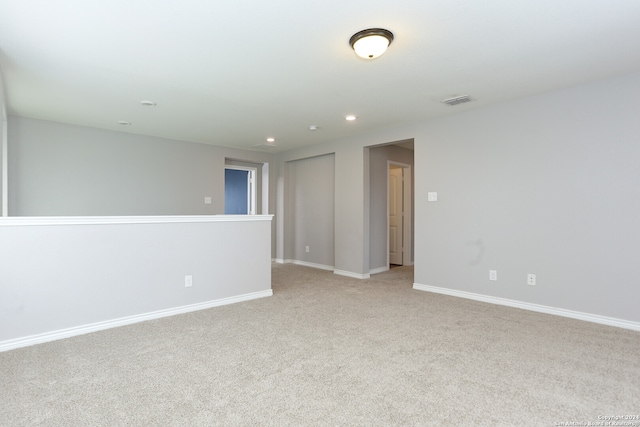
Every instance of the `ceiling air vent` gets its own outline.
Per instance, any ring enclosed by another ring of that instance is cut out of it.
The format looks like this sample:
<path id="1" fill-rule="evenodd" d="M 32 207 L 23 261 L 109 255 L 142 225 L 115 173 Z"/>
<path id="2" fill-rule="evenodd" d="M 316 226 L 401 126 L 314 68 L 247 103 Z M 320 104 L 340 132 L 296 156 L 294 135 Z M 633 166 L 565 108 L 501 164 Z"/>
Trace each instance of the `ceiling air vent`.
<path id="1" fill-rule="evenodd" d="M 460 95 L 462 96 L 457 96 L 441 100 L 442 103 L 452 106 L 468 102 L 472 101 L 471 100 L 471 98 L 467 95 Z"/>

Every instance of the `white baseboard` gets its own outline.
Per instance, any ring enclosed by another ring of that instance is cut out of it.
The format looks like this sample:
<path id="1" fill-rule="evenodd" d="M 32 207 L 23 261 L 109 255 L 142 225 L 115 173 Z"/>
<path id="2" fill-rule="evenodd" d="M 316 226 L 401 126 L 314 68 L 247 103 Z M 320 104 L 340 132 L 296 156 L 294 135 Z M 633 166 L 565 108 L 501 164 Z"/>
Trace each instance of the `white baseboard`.
<path id="1" fill-rule="evenodd" d="M 305 261 L 297 260 L 286 260 L 286 263 L 289 263 L 302 266 L 325 270 L 332 271 L 334 270 L 333 266 L 331 266 L 320 264 Z"/>
<path id="2" fill-rule="evenodd" d="M 552 307 L 502 298 L 438 287 L 413 283 L 413 289 L 457 297 L 511 307 L 537 312 L 570 318 L 611 326 L 632 330 L 640 331 L 640 322 L 636 322 L 581 312 Z"/>
<path id="3" fill-rule="evenodd" d="M 360 279 L 368 279 L 370 278 L 370 274 L 362 274 L 354 273 L 349 271 L 339 270 L 335 269 L 336 270 L 333 270 L 334 274 L 340 275 L 353 278 Z"/>
<path id="4" fill-rule="evenodd" d="M 275 258 L 275 263 L 281 264 L 285 264 L 285 260 L 280 258 Z"/>
<path id="5" fill-rule="evenodd" d="M 292 264 L 325 270 L 334 272 L 334 274 L 360 279 L 366 279 L 370 278 L 370 274 L 360 274 L 341 270 L 337 270 L 332 266 L 320 264 L 304 261 L 292 259 L 278 260 L 277 258 L 276 262 L 284 264 Z"/>
<path id="6" fill-rule="evenodd" d="M 385 272 L 390 270 L 389 266 L 385 266 L 383 267 L 375 268 L 370 270 L 369 273 L 371 275 L 380 273 Z"/>
<path id="7" fill-rule="evenodd" d="M 43 343 L 113 328 L 166 317 L 236 303 L 274 295 L 271 288 L 267 290 L 246 294 L 178 307 L 136 315 L 85 325 L 13 339 L 0 342 L 0 352 Z"/>

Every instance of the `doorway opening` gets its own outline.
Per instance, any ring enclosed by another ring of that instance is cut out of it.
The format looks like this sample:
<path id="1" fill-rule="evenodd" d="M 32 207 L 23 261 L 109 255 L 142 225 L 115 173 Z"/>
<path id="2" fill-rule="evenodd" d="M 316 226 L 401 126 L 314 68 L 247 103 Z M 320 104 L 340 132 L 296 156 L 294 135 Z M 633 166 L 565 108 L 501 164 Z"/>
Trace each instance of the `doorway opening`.
<path id="1" fill-rule="evenodd" d="M 411 265 L 411 250 L 412 244 L 411 240 L 412 236 L 411 228 L 411 213 L 412 209 L 411 202 L 411 166 L 407 164 L 391 161 L 387 161 L 387 245 L 388 249 L 387 256 L 387 265 L 392 266 L 396 266 Z"/>
<path id="2" fill-rule="evenodd" d="M 225 193 L 224 214 L 233 214 L 256 215 L 256 175 L 257 169 L 249 167 L 230 165 L 225 166 Z"/>

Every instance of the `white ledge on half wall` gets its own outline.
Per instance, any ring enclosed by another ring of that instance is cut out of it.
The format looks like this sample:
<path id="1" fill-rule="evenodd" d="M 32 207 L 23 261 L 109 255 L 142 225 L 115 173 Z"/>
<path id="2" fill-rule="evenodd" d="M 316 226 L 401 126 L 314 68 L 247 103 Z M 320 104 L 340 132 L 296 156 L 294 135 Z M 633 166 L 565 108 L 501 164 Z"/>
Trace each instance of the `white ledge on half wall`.
<path id="1" fill-rule="evenodd" d="M 54 216 L 48 217 L 0 217 L 0 226 L 23 226 L 46 225 L 90 225 L 123 224 L 167 223 L 192 223 L 215 222 L 240 222 L 263 221 L 272 221 L 273 215 L 268 215 L 187 215 L 165 216 L 62 216 L 58 217 Z"/>

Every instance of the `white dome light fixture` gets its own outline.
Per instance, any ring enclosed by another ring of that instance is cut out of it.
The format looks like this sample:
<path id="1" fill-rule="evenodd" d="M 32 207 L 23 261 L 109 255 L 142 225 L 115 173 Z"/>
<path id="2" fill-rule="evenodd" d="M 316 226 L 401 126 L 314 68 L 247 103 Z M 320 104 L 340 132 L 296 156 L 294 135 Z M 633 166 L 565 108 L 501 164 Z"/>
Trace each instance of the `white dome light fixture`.
<path id="1" fill-rule="evenodd" d="M 372 28 L 357 32 L 350 38 L 349 43 L 356 53 L 359 56 L 365 59 L 374 59 L 383 54 L 394 39 L 394 34 L 385 29 L 377 28 Z"/>

